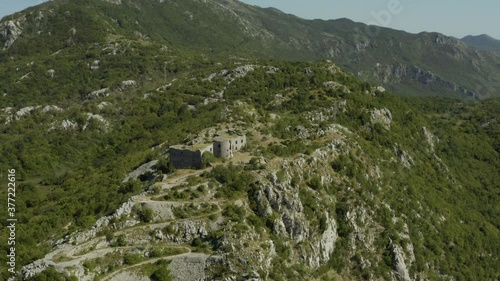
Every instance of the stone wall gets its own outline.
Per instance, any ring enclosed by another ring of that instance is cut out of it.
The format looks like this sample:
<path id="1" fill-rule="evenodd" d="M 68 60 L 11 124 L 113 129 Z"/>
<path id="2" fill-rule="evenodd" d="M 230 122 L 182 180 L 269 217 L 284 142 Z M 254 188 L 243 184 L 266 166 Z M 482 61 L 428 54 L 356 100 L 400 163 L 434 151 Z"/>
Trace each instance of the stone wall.
<path id="1" fill-rule="evenodd" d="M 202 153 L 200 150 L 194 151 L 187 149 L 170 148 L 169 152 L 170 156 L 170 160 L 173 166 L 178 169 L 185 169 L 194 168 L 198 169 L 202 167 Z"/>
<path id="2" fill-rule="evenodd" d="M 212 144 L 200 147 L 196 150 L 196 146 L 183 146 L 179 145 L 170 147 L 169 151 L 171 163 L 178 169 L 186 169 L 193 168 L 197 169 L 202 167 L 202 156 L 204 152 L 211 152 L 216 158 L 228 158 L 232 157 L 234 152 L 240 151 L 246 144 L 246 136 L 227 136 L 225 137 L 219 137 L 214 139 Z"/>
<path id="3" fill-rule="evenodd" d="M 231 155 L 231 145 L 229 141 L 230 140 L 220 139 L 216 139 L 213 141 L 214 155 L 215 157 L 220 158 L 229 158 Z"/>
<path id="4" fill-rule="evenodd" d="M 213 146 L 214 156 L 220 158 L 228 158 L 232 157 L 233 153 L 242 149 L 246 144 L 246 136 L 235 136 L 233 137 L 220 137 L 213 140 Z"/>

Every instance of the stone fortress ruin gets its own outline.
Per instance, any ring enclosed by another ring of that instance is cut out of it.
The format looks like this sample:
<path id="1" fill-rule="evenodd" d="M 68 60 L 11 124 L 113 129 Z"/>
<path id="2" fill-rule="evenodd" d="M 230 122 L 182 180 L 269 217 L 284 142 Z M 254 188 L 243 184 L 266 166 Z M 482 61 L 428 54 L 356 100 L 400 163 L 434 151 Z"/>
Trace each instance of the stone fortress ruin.
<path id="1" fill-rule="evenodd" d="M 203 163 L 202 157 L 204 152 L 209 152 L 218 158 L 231 158 L 235 152 L 240 151 L 246 144 L 246 136 L 242 134 L 237 134 L 229 130 L 227 133 L 217 135 L 213 138 L 212 143 L 200 142 L 196 143 L 192 143 L 189 145 L 176 145 L 169 147 L 169 151 L 170 161 L 175 168 L 180 169 L 186 169 L 193 168 L 198 169 L 202 167 Z"/>

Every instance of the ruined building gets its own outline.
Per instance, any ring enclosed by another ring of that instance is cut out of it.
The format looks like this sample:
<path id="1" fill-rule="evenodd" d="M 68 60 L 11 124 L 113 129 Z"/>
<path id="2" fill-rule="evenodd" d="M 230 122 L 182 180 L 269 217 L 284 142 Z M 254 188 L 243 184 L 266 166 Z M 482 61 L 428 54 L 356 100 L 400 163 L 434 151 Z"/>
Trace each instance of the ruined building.
<path id="1" fill-rule="evenodd" d="M 169 150 L 170 160 L 173 166 L 178 169 L 186 169 L 193 168 L 198 169 L 203 166 L 202 156 L 204 152 L 211 152 L 216 158 L 231 158 L 234 152 L 241 150 L 246 144 L 246 137 L 243 135 L 234 135 L 226 134 L 214 138 L 212 144 L 204 143 L 199 143 L 191 146 L 183 145 L 175 145 L 170 147 Z"/>

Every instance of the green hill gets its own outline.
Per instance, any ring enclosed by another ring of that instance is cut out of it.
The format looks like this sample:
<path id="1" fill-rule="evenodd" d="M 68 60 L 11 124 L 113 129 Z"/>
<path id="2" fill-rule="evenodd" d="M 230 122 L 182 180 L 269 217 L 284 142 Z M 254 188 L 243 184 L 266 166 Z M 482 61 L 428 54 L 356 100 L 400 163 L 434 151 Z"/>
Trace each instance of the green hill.
<path id="1" fill-rule="evenodd" d="M 306 20 L 271 9 L 264 9 L 234 1 L 211 0 L 207 1 L 137 1 L 127 0 L 116 2 L 93 0 L 78 1 L 52 1 L 36 8 L 30 13 L 18 13 L 10 24 L 3 28 L 3 34 L 13 34 L 9 30 L 22 30 L 19 39 L 13 42 L 10 35 L 0 36 L 0 41 L 12 46 L 4 56 L 34 52 L 55 52 L 72 44 L 83 42 L 102 42 L 111 36 L 120 36 L 151 41 L 207 54 L 242 56 L 251 56 L 255 58 L 273 58 L 291 60 L 332 59 L 363 80 L 376 82 L 403 95 L 443 96 L 479 99 L 499 96 L 498 88 L 500 59 L 498 54 L 478 51 L 469 47 L 460 40 L 435 33 L 412 34 L 385 28 L 371 27 L 345 19 L 333 20 Z M 3 19 L 4 25 L 10 16 Z"/>
<path id="2" fill-rule="evenodd" d="M 460 39 L 468 45 L 475 48 L 486 51 L 500 51 L 500 40 L 495 39 L 485 34 L 481 34 L 483 35 L 474 36 L 470 35 Z"/>
<path id="3" fill-rule="evenodd" d="M 238 280 L 498 280 L 500 276 L 500 173 L 500 104 L 498 99 L 466 100 L 447 97 L 414 97 L 410 92 L 392 93 L 376 82 L 368 83 L 348 73 L 366 61 L 384 59 L 379 48 L 356 61 L 355 57 L 308 61 L 325 55 L 304 47 L 309 31 L 323 26 L 323 32 L 347 39 L 352 24 L 349 20 L 329 21 L 307 21 L 270 9 L 262 9 L 231 1 L 111 1 L 53 1 L 16 14 L 5 42 L 12 44 L 0 55 L 0 118 L 1 184 L 7 187 L 6 171 L 16 169 L 16 280 L 120 280 L 124 278 Z M 458 73 L 454 67 L 442 65 L 428 56 L 463 50 L 457 57 L 444 56 L 440 62 L 454 61 L 465 74 L 490 68 L 495 55 L 447 44 L 451 39 L 435 34 L 414 35 L 382 29 L 396 36 L 393 43 L 412 45 L 414 52 L 398 51 L 402 57 Z M 204 154 L 205 170 L 175 170 L 169 162 L 167 150 L 170 145 L 206 142 L 227 131 L 245 133 L 248 145 L 231 159 L 216 159 Z M 447 81 L 410 67 L 420 78 L 390 83 L 393 88 L 442 90 Z M 482 67 L 467 65 L 474 62 L 467 54 L 490 59 Z M 7 255 L 2 256 L 1 276 L 6 280 L 12 276 L 7 270 Z M 290 33 L 304 38 L 284 44 Z M 6 227 L 1 233 L 2 242 L 10 235 Z M 391 45 L 389 38 L 381 33 L 379 40 Z M 9 246 L 4 242 L 1 250 L 9 254 Z M 0 215 L 7 218 L 6 208 L 2 208 Z M 7 198 L 7 188 L 0 193 Z"/>

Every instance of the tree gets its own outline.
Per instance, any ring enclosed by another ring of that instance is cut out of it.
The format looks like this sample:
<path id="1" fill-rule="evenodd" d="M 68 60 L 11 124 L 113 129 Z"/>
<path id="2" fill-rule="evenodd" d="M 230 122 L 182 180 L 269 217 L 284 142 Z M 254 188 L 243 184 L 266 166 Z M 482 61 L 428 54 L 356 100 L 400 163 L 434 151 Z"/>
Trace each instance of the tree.
<path id="1" fill-rule="evenodd" d="M 170 161 L 163 157 L 161 157 L 158 161 L 156 165 L 157 169 L 161 171 L 162 173 L 167 174 L 168 174 L 175 171 L 175 167 L 172 165 Z"/>
<path id="2" fill-rule="evenodd" d="M 202 167 L 206 167 L 216 159 L 213 153 L 207 151 L 202 154 Z"/>
<path id="3" fill-rule="evenodd" d="M 167 266 L 168 265 L 165 265 L 161 264 L 159 268 L 155 271 L 154 271 L 152 275 L 150 276 L 152 280 L 157 281 L 171 281 L 172 279 L 170 272 Z"/>
<path id="4" fill-rule="evenodd" d="M 141 209 L 139 213 L 139 218 L 140 216 L 141 221 L 146 222 L 150 222 L 154 220 L 154 213 L 152 209 L 145 207 Z"/>

